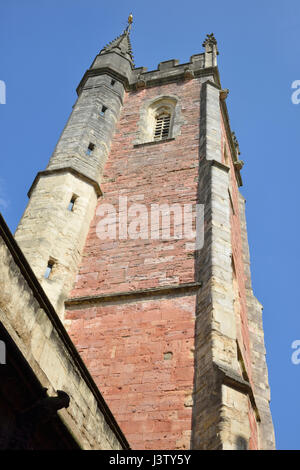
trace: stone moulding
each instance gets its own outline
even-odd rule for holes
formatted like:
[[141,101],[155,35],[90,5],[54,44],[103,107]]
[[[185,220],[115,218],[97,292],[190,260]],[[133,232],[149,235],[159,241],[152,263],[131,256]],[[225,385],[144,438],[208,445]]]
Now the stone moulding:
[[[121,74],[114,70],[107,67],[100,67],[93,69],[87,69],[76,90],[77,95],[79,96],[85,86],[88,79],[96,76],[106,74],[119,81],[122,83],[126,91],[136,91],[142,88],[147,88],[159,85],[177,82],[179,80],[184,80],[209,76],[213,75],[219,88],[221,88],[219,74],[216,67],[197,68],[193,62],[190,62],[182,64],[174,65],[173,67],[166,70],[158,70],[143,72],[136,77],[133,76],[132,81],[129,82],[129,80]],[[138,70],[140,69],[133,69],[132,73]],[[142,87],[140,82],[143,82]],[[187,70],[188,72],[188,78],[187,75]]]
[[101,197],[102,196],[102,192],[99,183],[83,174],[71,167],[67,167],[63,168],[57,168],[49,170],[46,170],[38,172],[28,192],[29,199],[33,191],[41,176],[46,176],[61,173],[70,173],[93,186],[97,195],[97,197]]
[[70,298],[65,301],[65,305],[67,308],[71,308],[75,306],[90,304],[96,304],[106,302],[117,302],[123,300],[133,300],[159,296],[179,294],[180,295],[189,295],[195,293],[202,286],[202,282],[194,282],[190,283],[186,283],[174,285],[162,286],[161,287],[145,289],[105,294]]
[[213,366],[217,373],[220,379],[221,383],[249,396],[251,403],[256,415],[257,421],[261,421],[258,409],[250,382],[249,382],[242,378],[233,370],[215,362],[214,361]]
[[85,73],[76,90],[77,95],[79,96],[85,86],[86,82],[87,82],[88,78],[97,76],[105,74],[116,80],[121,82],[126,90],[130,90],[130,87],[128,79],[114,70],[111,69],[107,67],[99,67],[101,68],[93,69],[88,69]]
[[215,166],[228,173],[230,169],[228,166],[216,160],[210,160],[211,164],[211,166]]
[[[106,85],[105,83],[102,83],[98,85],[94,84],[90,86],[85,86],[85,91],[87,90],[104,89],[110,93],[114,94],[120,102],[121,106],[123,106],[123,100],[119,93]],[[109,75],[111,75],[110,73]]]
[[145,146],[150,145],[160,144],[165,142],[169,142],[175,140],[175,137],[171,137],[171,138],[162,139],[157,141],[152,141],[141,143],[134,144],[133,147],[136,148]]

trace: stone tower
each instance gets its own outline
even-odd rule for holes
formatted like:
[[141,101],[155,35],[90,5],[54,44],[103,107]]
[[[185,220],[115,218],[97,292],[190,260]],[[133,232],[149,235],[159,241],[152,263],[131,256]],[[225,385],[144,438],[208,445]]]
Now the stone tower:
[[[261,305],[252,292],[245,214],[245,201],[238,189],[242,184],[238,142],[230,126],[226,102],[228,90],[222,89],[217,64],[217,42],[213,35],[208,35],[203,44],[205,52],[192,56],[188,63],[180,64],[176,60],[162,61],[154,71],[134,67],[130,41],[131,16],[128,26],[121,35],[100,51],[78,86],[78,98],[46,170],[39,172],[29,192],[29,203],[16,232],[16,238],[48,296],[68,330],[70,336],[104,396],[133,449],[273,449],[275,444],[269,401],[270,397],[265,355]],[[187,221],[192,221],[196,231],[185,232]]]

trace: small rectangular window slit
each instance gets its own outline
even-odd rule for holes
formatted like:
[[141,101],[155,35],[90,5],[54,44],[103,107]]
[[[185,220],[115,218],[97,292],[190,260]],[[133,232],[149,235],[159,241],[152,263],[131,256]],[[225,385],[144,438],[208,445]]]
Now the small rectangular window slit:
[[107,109],[107,107],[103,105],[99,114],[102,116],[104,116]]
[[73,195],[69,203],[68,208],[69,211],[73,211],[74,209],[74,205],[77,198],[77,196],[75,195]]
[[95,149],[95,145],[92,143],[90,143],[86,152],[86,155],[90,155],[93,151]]
[[48,263],[44,276],[45,279],[49,279],[50,275],[51,275],[54,264],[54,261],[50,260],[49,259]]
[[116,82],[115,81],[113,78],[111,81],[111,86],[114,86]]

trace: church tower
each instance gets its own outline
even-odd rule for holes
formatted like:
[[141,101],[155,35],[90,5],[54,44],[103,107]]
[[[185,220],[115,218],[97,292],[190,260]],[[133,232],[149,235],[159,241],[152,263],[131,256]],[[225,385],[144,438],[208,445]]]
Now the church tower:
[[191,56],[189,63],[181,64],[176,60],[161,62],[156,70],[135,68],[130,43],[131,15],[128,25],[122,34],[102,49],[84,75],[77,89],[78,98],[46,169],[38,173],[29,192],[29,202],[15,234],[16,239],[23,251],[133,449],[272,449],[275,445],[269,402],[270,398],[262,321],[262,307],[252,292],[245,212],[245,200],[238,190],[242,183],[239,144],[230,126],[226,102],[228,90],[222,88],[217,65],[218,47],[213,34],[207,35],[203,44],[204,52]]

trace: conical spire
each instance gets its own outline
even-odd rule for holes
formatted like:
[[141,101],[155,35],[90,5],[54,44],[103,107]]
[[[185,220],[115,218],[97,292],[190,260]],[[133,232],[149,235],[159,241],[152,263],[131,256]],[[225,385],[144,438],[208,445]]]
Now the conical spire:
[[116,38],[104,47],[100,52],[100,54],[104,54],[110,52],[115,51],[121,54],[125,57],[134,65],[134,61],[132,52],[132,48],[130,40],[130,33],[132,22],[132,14],[130,14],[128,18],[128,24],[126,28],[121,35]]

